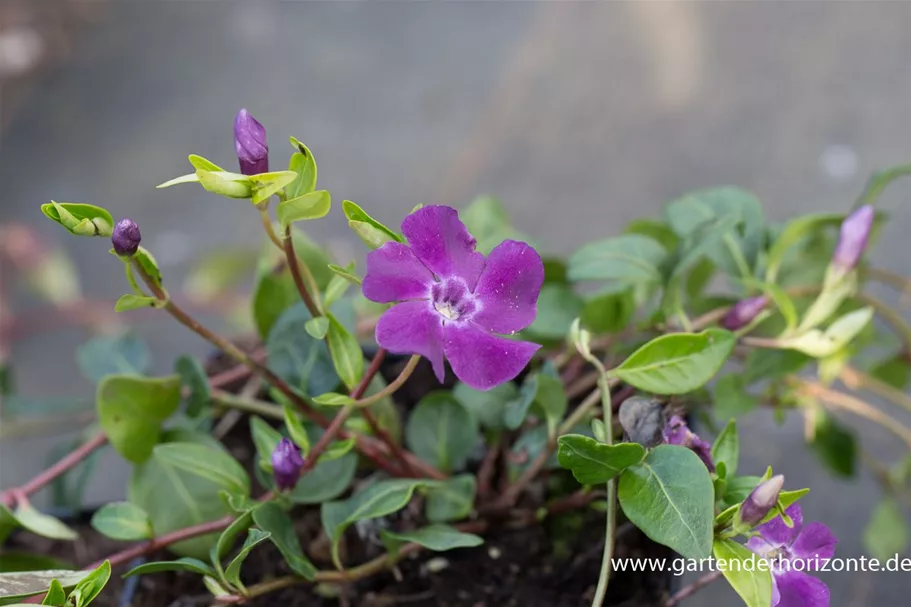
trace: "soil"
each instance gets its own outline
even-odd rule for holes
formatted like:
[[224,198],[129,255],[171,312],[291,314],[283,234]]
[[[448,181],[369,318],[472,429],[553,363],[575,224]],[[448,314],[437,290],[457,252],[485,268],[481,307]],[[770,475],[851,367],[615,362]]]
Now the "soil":
[[[420,552],[403,559],[394,570],[348,585],[303,585],[274,592],[246,604],[258,607],[381,607],[403,605],[418,607],[573,607],[589,605],[598,579],[602,556],[604,515],[590,508],[549,516],[544,523],[515,528],[493,527],[485,536],[484,546],[441,553]],[[105,592],[92,604],[98,607],[191,607],[213,603],[199,576],[186,573],[161,573],[123,580],[114,575]],[[122,549],[125,544],[105,538],[88,526],[88,516],[70,523],[81,534],[78,542],[57,542],[21,532],[10,538],[10,549],[23,549],[77,563],[91,562]],[[613,573],[605,605],[620,607],[659,607],[668,598],[674,579],[669,572],[626,572]],[[293,512],[297,531],[305,550],[320,568],[331,569],[317,508],[296,508]],[[278,552],[268,542],[254,550],[244,563],[243,578],[249,585],[290,573]],[[673,552],[652,542],[631,525],[620,523],[615,549],[615,557],[673,558]],[[371,536],[370,528],[347,533],[342,558],[348,564],[362,563],[382,553],[382,547]],[[431,389],[440,389],[429,369],[421,367],[396,397],[399,405],[405,410]],[[245,424],[240,424],[223,439],[235,455],[253,459]],[[407,508],[391,520],[391,524],[413,524],[416,508]],[[382,370],[385,376],[396,376],[401,360],[389,360]],[[551,488],[564,480],[557,471],[549,480]],[[543,495],[545,488],[531,486],[528,496]],[[163,553],[149,556],[148,561],[172,558]],[[528,497],[521,507],[539,507]]]

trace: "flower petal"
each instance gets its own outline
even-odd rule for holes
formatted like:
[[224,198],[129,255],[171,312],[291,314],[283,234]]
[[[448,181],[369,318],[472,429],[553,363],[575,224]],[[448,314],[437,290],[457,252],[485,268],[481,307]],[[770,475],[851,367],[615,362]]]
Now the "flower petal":
[[473,316],[473,321],[480,326],[496,333],[514,333],[530,325],[536,317],[536,304],[544,279],[544,266],[539,254],[528,244],[507,239],[491,251],[474,292],[481,305],[481,309]]
[[790,570],[775,574],[775,581],[780,597],[776,607],[830,607],[830,592],[826,584],[820,580],[801,571]]
[[462,277],[472,292],[484,267],[484,255],[475,251],[476,241],[470,234],[464,224],[459,220],[457,210],[446,206],[432,205],[423,207],[406,217],[402,224],[402,230],[418,259],[440,278],[455,276]]
[[[820,522],[811,522],[802,528],[791,548],[791,553],[794,558],[809,559],[809,569],[816,570],[821,564],[834,556],[836,545],[838,540],[826,525]],[[822,562],[815,563],[817,559]]]
[[374,302],[385,303],[415,299],[429,299],[434,279],[432,273],[420,262],[411,249],[406,244],[395,242],[389,242],[367,254],[367,272],[363,281],[362,290],[365,297]]
[[419,354],[425,357],[431,362],[435,375],[440,382],[444,382],[445,374],[441,328],[442,324],[440,316],[432,310],[429,302],[417,301],[397,304],[385,312],[377,323],[375,334],[378,345],[393,353],[402,354]]
[[793,520],[794,526],[790,528],[786,526],[781,516],[777,516],[768,522],[761,525],[756,528],[760,535],[771,544],[789,546],[792,544],[797,537],[803,525],[802,512],[799,505],[794,503],[785,510],[789,517]]
[[470,323],[446,323],[443,328],[443,349],[455,375],[466,384],[475,389],[485,391],[515,378],[526,366],[534,354],[542,346],[529,342],[512,340],[492,334]]
[[764,557],[780,546],[768,542],[760,536],[753,536],[746,541],[745,546],[752,551],[757,554]]

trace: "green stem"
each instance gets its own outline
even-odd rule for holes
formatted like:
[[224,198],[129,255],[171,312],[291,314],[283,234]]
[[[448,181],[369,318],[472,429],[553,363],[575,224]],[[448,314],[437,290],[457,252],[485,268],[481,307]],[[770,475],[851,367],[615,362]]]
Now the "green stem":
[[264,204],[263,206],[258,207],[262,224],[267,235],[271,242],[280,250],[284,250],[283,244],[281,240],[275,232],[271,218],[268,213],[268,205]]
[[[601,607],[604,601],[608,586],[611,572],[611,563],[616,523],[616,482],[614,478],[607,482],[605,542],[600,573],[595,595],[591,607]],[[606,374],[602,374],[599,382],[605,429],[605,442],[609,447],[613,442],[613,409],[611,400],[610,389]]]
[[211,398],[213,403],[224,408],[242,411],[246,413],[253,414],[280,421],[284,419],[284,412],[282,408],[272,403],[251,398],[247,398],[220,390],[211,390]]
[[395,393],[408,379],[412,374],[421,358],[421,355],[413,355],[396,379],[381,390],[375,394],[355,401],[352,406],[356,408],[365,408]]

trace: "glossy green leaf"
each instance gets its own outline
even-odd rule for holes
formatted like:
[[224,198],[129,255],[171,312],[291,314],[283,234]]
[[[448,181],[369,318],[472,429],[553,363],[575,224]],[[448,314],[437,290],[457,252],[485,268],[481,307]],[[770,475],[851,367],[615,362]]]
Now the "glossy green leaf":
[[469,474],[462,474],[453,476],[426,489],[425,515],[429,521],[434,523],[460,520],[468,517],[473,510],[477,491],[475,475]]
[[110,212],[101,207],[83,203],[60,203],[53,201],[41,206],[41,210],[47,217],[61,225],[72,234],[79,236],[93,236],[110,237],[113,231],[114,221]]
[[240,463],[223,450],[215,449],[203,444],[183,443],[169,443],[156,446],[154,450],[155,456],[158,461],[172,469],[190,473],[199,478],[206,479],[230,492],[244,494],[249,494],[250,488],[250,481],[246,472]]
[[78,347],[76,353],[77,362],[83,375],[88,379],[94,382],[99,382],[105,375],[124,374],[142,375],[151,368],[151,353],[145,342],[134,333],[128,332],[113,336],[99,336],[92,339]]
[[801,334],[791,338],[779,340],[779,344],[783,347],[790,348],[816,358],[822,358],[830,356],[851,342],[872,320],[875,311],[870,307],[865,307],[846,314],[838,318],[826,330],[811,329]]
[[[239,537],[250,530],[253,523],[252,515],[254,510],[248,510],[238,516],[220,533],[215,543],[211,546],[209,558],[217,573],[216,580],[221,587],[239,586],[241,582],[228,579],[223,562],[232,551]],[[257,503],[256,507],[261,506]]]
[[287,402],[283,407],[285,424],[288,431],[289,435],[294,442],[301,450],[304,457],[309,453],[310,447],[309,437],[298,414]]
[[911,363],[907,355],[900,353],[892,356],[875,364],[869,371],[870,375],[891,386],[899,390],[904,390],[908,384],[911,373]]
[[115,312],[122,312],[140,309],[155,307],[158,301],[155,297],[144,296],[140,296],[133,294],[124,294],[118,298],[114,305]]
[[54,539],[71,541],[78,539],[78,535],[75,531],[58,519],[50,515],[42,513],[26,502],[18,505],[14,512],[15,518],[21,526],[34,533],[41,536]]
[[[265,344],[270,368],[283,379],[306,394],[320,394],[333,389],[338,383],[338,378],[328,349],[323,341],[315,339],[306,332],[305,324],[312,318],[303,303],[299,303],[283,312],[271,330]],[[332,331],[330,323],[330,335]]]
[[904,553],[908,546],[908,523],[898,503],[893,498],[885,498],[876,506],[866,527],[863,534],[864,547],[868,553],[884,562],[895,555]]
[[136,541],[150,538],[153,536],[151,524],[148,514],[141,508],[129,502],[113,502],[105,505],[94,513],[91,520],[92,527],[97,531],[110,538],[125,541]]
[[617,377],[639,389],[659,394],[682,394],[697,389],[709,381],[722,366],[736,343],[736,337],[728,331],[712,328],[697,334],[689,333],[674,333],[661,336],[649,342],[637,350],[612,372]]
[[344,200],[342,204],[344,212],[349,221],[349,225],[355,232],[366,246],[372,249],[378,248],[387,242],[395,241],[404,242],[403,238],[387,227],[367,214],[360,206],[349,200]]
[[51,582],[47,593],[42,601],[41,605],[49,605],[59,607],[64,607],[67,596],[66,592],[61,584],[58,580],[54,579]]
[[316,573],[316,569],[304,554],[289,515],[274,502],[264,504],[253,512],[254,523],[261,529],[270,534],[269,539],[278,548],[288,565],[294,573],[311,581]]
[[865,204],[875,204],[879,197],[888,185],[899,178],[911,175],[911,164],[906,164],[902,165],[898,165],[873,173],[866,183],[864,189],[855,206],[855,208]]
[[633,290],[628,288],[620,291],[610,291],[598,294],[585,301],[581,313],[581,322],[584,327],[595,334],[607,334],[617,332],[625,328],[633,318],[636,306]]
[[586,436],[574,434],[559,436],[557,457],[561,466],[572,471],[573,475],[580,484],[587,485],[603,484],[614,478],[629,467],[642,461],[647,451],[637,443],[620,443],[613,445],[608,445]]
[[282,191],[284,187],[295,181],[298,177],[297,173],[290,171],[278,171],[274,172],[263,173],[249,176],[249,180],[252,185],[251,203],[256,204],[268,201],[274,195]]
[[159,438],[162,423],[176,411],[180,403],[180,381],[177,375],[160,378],[151,378],[128,375],[108,375],[102,379],[98,385],[96,401],[99,421],[112,446],[124,457],[133,463],[140,463],[148,458]]
[[419,458],[444,471],[457,471],[463,469],[478,440],[478,430],[476,420],[450,392],[435,392],[423,397],[408,419],[405,430],[405,441],[408,446]]
[[329,327],[329,318],[322,316],[312,318],[306,322],[304,326],[307,333],[313,337],[314,339],[321,340],[325,338]]
[[145,563],[134,568],[122,576],[125,578],[137,575],[143,575],[162,572],[175,571],[184,571],[200,575],[213,577],[217,575],[215,571],[209,564],[197,559],[189,558],[183,558],[172,561],[162,561]]
[[738,417],[755,409],[758,405],[758,399],[747,391],[744,382],[744,376],[738,373],[732,373],[719,378],[716,382],[714,388],[714,404],[716,416],[720,419],[729,419]]
[[756,556],[754,552],[730,539],[716,539],[712,548],[712,554],[717,561],[726,563],[724,567],[720,568],[725,578],[743,600],[747,607],[768,607],[772,600],[772,579],[770,571],[766,568],[755,567]]
[[620,477],[618,488],[619,502],[627,518],[653,540],[674,550],[686,558],[707,558],[711,553],[713,536],[714,504],[712,480],[705,466],[696,454],[686,448],[673,445],[660,445],[649,452],[644,461],[625,470]]
[[594,280],[611,280],[621,284],[658,283],[663,279],[659,268],[668,254],[662,245],[648,237],[636,234],[628,234],[621,236],[603,240],[585,245],[570,257],[568,268],[568,276],[571,281]]
[[739,459],[739,441],[736,421],[730,420],[729,422],[718,436],[712,446],[711,451],[713,461],[717,464],[723,463],[725,467],[727,477],[732,477],[736,475]]
[[363,352],[357,340],[333,315],[329,314],[329,326],[326,338],[330,353],[337,375],[349,389],[354,389],[362,377],[364,369],[364,357]]
[[0,602],[6,602],[13,599],[23,598],[45,593],[55,579],[65,588],[74,586],[92,572],[84,571],[60,570],[40,570],[42,571],[12,572],[0,573]]
[[415,543],[433,551],[440,552],[460,548],[475,547],[483,544],[483,538],[474,534],[461,532],[453,527],[443,524],[436,524],[414,530],[402,532],[381,531],[381,537],[389,549],[394,553],[404,543]]
[[343,268],[335,264],[329,264],[328,267],[332,272],[348,281],[350,283],[358,287],[362,286],[362,280],[354,271],[354,262]]
[[331,197],[328,191],[320,190],[282,201],[276,208],[276,215],[283,229],[295,222],[322,218],[329,213],[331,206]]
[[199,416],[209,404],[211,399],[210,384],[205,370],[200,362],[195,358],[185,355],[180,357],[175,361],[174,370],[179,376],[182,389],[186,389],[189,393],[185,398],[187,415],[192,418]]
[[285,189],[285,196],[289,199],[296,198],[314,191],[316,187],[318,174],[317,165],[314,157],[308,147],[292,136],[289,141],[295,150],[290,159],[288,169],[295,173],[296,177]]
[[77,583],[75,587],[71,592],[67,600],[67,604],[73,607],[85,607],[91,603],[102,591],[109,580],[111,575],[111,565],[109,561],[105,560],[102,564]]
[[837,475],[848,478],[854,476],[856,469],[856,463],[859,455],[857,441],[855,434],[826,413],[818,411],[815,418],[812,446],[813,450],[824,464]]
[[247,537],[240,551],[231,561],[225,571],[225,578],[231,585],[242,588],[243,586],[240,580],[240,573],[243,562],[256,546],[270,538],[271,534],[267,531],[263,531],[255,528],[248,529]]
[[153,255],[141,245],[132,257],[133,263],[138,264],[157,286],[162,287],[162,276],[157,262]]
[[845,216],[841,214],[814,214],[802,216],[790,221],[774,242],[768,252],[766,263],[766,282],[775,283],[780,268],[789,249],[814,232],[827,228],[840,226]]
[[475,390],[466,384],[459,382],[453,389],[453,395],[475,418],[482,427],[488,430],[498,431],[504,429],[504,413],[507,405],[517,397],[519,391],[515,384],[511,382],[498,385],[487,391]]
[[349,396],[345,394],[331,392],[329,393],[322,394],[313,398],[313,402],[320,405],[329,406],[343,406],[351,404],[356,401]]

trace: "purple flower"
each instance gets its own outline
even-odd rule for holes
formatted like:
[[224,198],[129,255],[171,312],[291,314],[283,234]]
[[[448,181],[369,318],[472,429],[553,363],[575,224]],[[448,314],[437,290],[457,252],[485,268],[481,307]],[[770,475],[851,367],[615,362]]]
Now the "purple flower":
[[875,211],[871,205],[863,205],[847,217],[841,225],[840,236],[832,260],[832,265],[843,271],[849,271],[856,267],[867,246],[867,242],[871,231],[875,215]]
[[112,242],[113,248],[119,256],[130,257],[135,254],[139,247],[141,240],[141,234],[138,224],[129,218],[124,218],[117,222],[112,233]]
[[757,316],[767,305],[769,300],[765,295],[756,297],[744,299],[736,303],[725,315],[720,322],[721,326],[731,331],[735,331],[747,325],[754,320]]
[[705,464],[709,471],[714,472],[715,468],[711,453],[711,445],[690,430],[685,421],[679,415],[675,415],[666,423],[663,433],[665,443],[675,445],[683,446],[693,450]]
[[837,539],[825,525],[819,522],[812,522],[804,527],[800,505],[794,503],[785,511],[794,523],[792,528],[787,527],[780,516],[756,528],[759,535],[748,540],[746,546],[754,552],[772,561],[772,598],[771,607],[828,607],[830,603],[830,593],[828,587],[820,580],[804,572],[813,570],[834,555]]
[[239,162],[241,173],[245,175],[251,175],[268,172],[268,149],[266,137],[266,131],[263,125],[259,122],[244,108],[239,111],[236,117],[234,127],[234,135],[235,147]]
[[784,481],[783,475],[777,475],[757,485],[742,504],[739,512],[740,522],[750,526],[756,525],[768,514],[777,503]]
[[281,490],[289,490],[293,489],[299,478],[304,464],[304,460],[298,447],[288,438],[282,438],[276,446],[272,454],[271,458],[273,470],[273,476],[277,486]]
[[508,240],[495,247],[487,259],[475,250],[476,242],[459,219],[457,210],[444,206],[425,206],[405,218],[401,229],[409,244],[389,242],[369,254],[362,291],[367,299],[381,303],[400,302],[384,313],[376,326],[376,340],[379,345],[393,353],[421,355],[429,359],[437,378],[442,382],[445,376],[444,355],[458,379],[475,389],[486,390],[515,378],[541,346],[533,343],[505,338],[495,334],[512,334],[530,325],[536,317],[536,303],[544,278],[543,262],[537,252],[526,243]]

